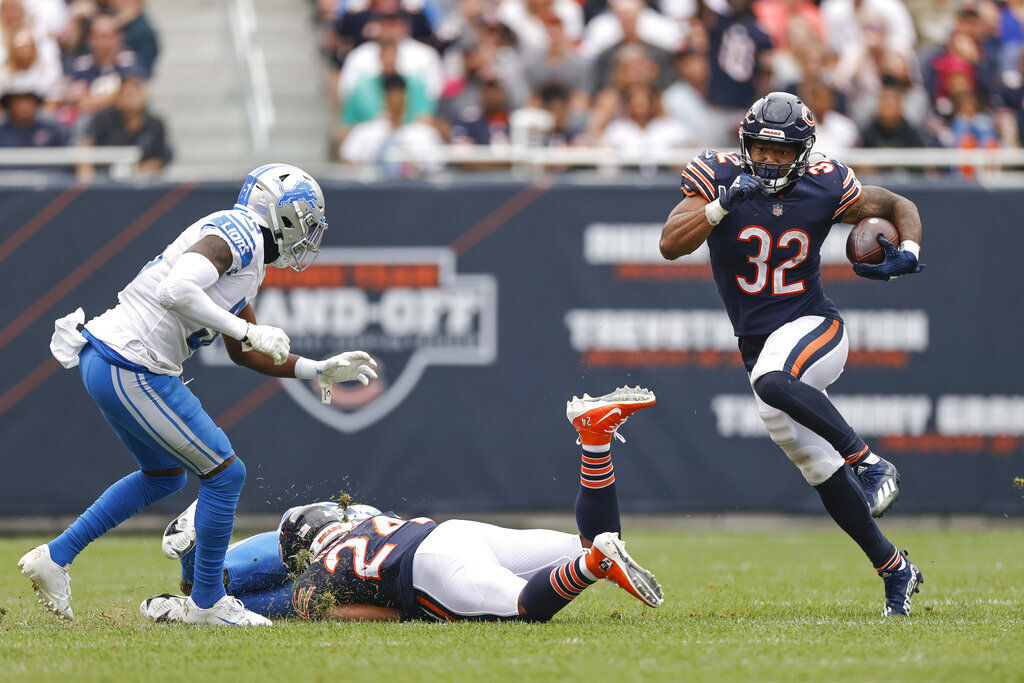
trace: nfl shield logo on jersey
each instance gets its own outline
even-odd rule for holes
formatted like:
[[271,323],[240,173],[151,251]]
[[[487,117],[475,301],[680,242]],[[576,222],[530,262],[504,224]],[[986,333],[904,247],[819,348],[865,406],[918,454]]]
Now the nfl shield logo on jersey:
[[[491,274],[457,274],[454,252],[446,248],[391,247],[383,248],[321,248],[317,262],[302,272],[270,268],[253,304],[258,321],[283,328],[291,338],[291,352],[317,360],[347,350],[365,350],[376,359],[379,379],[366,386],[353,382],[334,385],[331,402],[324,406],[316,380],[281,379],[282,388],[302,409],[321,422],[345,433],[357,432],[375,423],[395,409],[413,390],[429,365],[491,365],[497,356],[497,282]],[[206,352],[205,362],[218,362],[213,352]]]
[[783,212],[783,205],[780,203],[773,203],[772,210],[773,216],[777,217],[781,216]]

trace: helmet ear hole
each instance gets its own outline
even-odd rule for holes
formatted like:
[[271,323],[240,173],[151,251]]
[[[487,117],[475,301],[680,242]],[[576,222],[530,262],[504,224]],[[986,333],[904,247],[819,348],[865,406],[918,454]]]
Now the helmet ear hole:
[[289,228],[293,227],[291,222],[289,218],[286,216],[281,216],[282,223],[283,223],[285,227]]

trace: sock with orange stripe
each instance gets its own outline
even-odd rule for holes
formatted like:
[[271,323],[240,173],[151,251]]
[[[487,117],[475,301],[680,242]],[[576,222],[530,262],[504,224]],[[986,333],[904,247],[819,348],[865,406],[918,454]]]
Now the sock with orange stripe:
[[755,382],[754,390],[764,403],[785,413],[795,421],[811,430],[829,442],[843,458],[853,457],[855,462],[871,453],[865,443],[836,409],[825,393],[783,371],[774,371],[764,375]]
[[852,466],[862,463],[870,465],[878,462],[880,458],[870,450],[868,446],[865,445],[863,449],[855,454],[847,456],[843,456],[847,465]]
[[578,529],[585,538],[591,540],[601,533],[608,531],[621,532],[621,524],[614,472],[609,445],[595,446],[584,445],[581,460],[581,484],[575,505],[575,513]]
[[871,515],[859,485],[854,481],[848,467],[841,466],[826,481],[815,487],[828,513],[833,519],[861,548],[878,571],[885,569],[894,560],[894,553],[898,554],[895,547],[881,532]]
[[519,600],[526,612],[525,619],[546,621],[570,602],[587,588],[599,579],[587,565],[588,553],[584,553],[575,559],[539,572],[532,577],[523,588]]

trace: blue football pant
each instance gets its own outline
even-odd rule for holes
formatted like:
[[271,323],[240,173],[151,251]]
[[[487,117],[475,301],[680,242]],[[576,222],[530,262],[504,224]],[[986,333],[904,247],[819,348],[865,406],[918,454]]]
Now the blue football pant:
[[186,480],[186,468],[202,477],[196,517],[197,553],[193,599],[201,607],[209,607],[225,593],[221,579],[224,555],[232,530],[236,504],[245,476],[245,466],[235,455],[226,435],[215,424],[180,378],[146,372],[141,368],[109,362],[89,343],[80,352],[80,374],[86,389],[115,433],[136,459],[141,471],[128,475],[114,484],[60,536],[49,543],[51,556],[59,565],[68,566],[88,544],[142,509],[182,488]]

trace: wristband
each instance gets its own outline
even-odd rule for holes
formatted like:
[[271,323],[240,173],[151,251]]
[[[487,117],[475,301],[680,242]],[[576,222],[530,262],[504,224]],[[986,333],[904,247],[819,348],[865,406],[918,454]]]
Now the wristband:
[[914,241],[910,240],[905,240],[900,243],[899,249],[902,251],[910,251],[918,260],[920,257],[920,252],[921,248],[919,244]]
[[709,224],[715,226],[730,212],[721,206],[720,199],[716,198],[713,202],[708,203],[705,207],[705,215]]
[[295,377],[299,379],[313,379],[323,372],[324,361],[316,361],[303,357],[298,357],[295,363],[294,370]]

